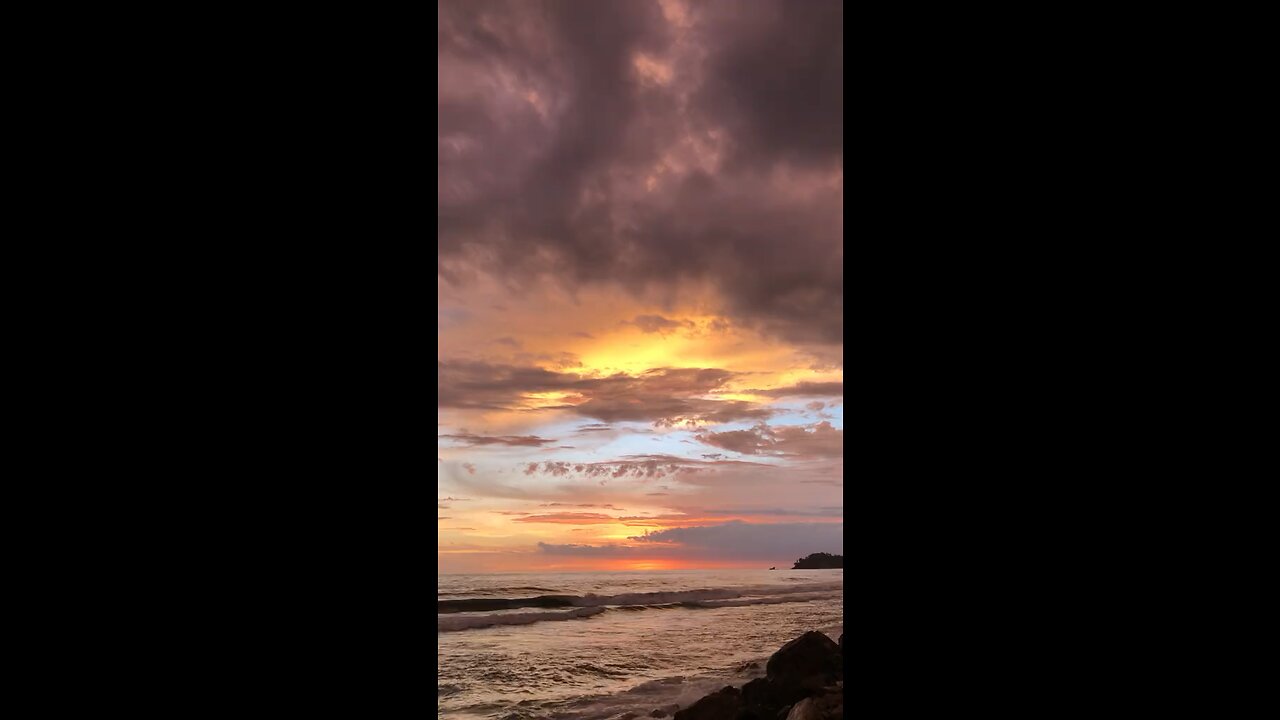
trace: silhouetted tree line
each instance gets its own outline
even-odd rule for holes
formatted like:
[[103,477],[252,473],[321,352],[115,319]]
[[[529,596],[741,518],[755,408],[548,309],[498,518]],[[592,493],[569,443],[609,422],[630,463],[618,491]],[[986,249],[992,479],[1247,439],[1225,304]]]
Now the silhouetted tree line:
[[843,556],[820,552],[811,554],[803,558],[797,560],[792,569],[820,569],[843,568]]

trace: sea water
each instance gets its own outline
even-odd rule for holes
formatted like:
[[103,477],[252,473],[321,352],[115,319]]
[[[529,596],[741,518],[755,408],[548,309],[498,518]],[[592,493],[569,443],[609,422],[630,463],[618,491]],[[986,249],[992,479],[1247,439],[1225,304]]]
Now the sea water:
[[622,720],[628,717],[647,718],[655,708],[687,707],[704,695],[727,685],[738,686],[764,674],[765,660],[783,644],[809,630],[820,630],[835,639],[843,632],[843,570],[791,570],[779,569],[456,575],[438,575],[438,714],[441,718],[512,720]]

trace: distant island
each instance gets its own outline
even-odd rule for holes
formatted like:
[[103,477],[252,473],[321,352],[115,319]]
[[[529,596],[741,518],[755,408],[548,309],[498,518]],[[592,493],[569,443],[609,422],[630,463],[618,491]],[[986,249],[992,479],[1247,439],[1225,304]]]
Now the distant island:
[[843,568],[843,556],[819,552],[811,554],[796,561],[792,569],[824,569]]

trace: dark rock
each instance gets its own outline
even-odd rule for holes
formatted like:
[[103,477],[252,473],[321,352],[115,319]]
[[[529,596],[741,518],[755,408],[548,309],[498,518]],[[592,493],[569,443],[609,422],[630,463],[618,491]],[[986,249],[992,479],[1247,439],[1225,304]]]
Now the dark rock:
[[744,706],[762,720],[773,720],[782,703],[768,680],[764,678],[758,678],[747,683],[742,687],[741,694]]
[[650,713],[650,717],[659,718],[665,717],[669,714],[665,710],[661,709],[655,709]]
[[793,706],[791,705],[787,705],[780,709],[775,717],[779,720],[785,720]]
[[674,720],[736,720],[740,711],[744,709],[741,696],[738,690],[732,687],[726,687],[719,691],[703,697],[687,709],[677,711],[674,716]]
[[812,695],[822,694],[824,690],[831,682],[832,675],[823,673],[821,674],[815,674],[805,678],[800,683],[800,687],[805,690],[807,694]]
[[833,718],[843,718],[843,693],[833,693],[817,697],[811,698],[820,717],[826,720]]
[[841,670],[839,646],[823,633],[810,631],[783,646],[766,662],[767,678],[779,704],[797,701],[839,678]]
[[816,702],[813,698],[805,698],[796,704],[791,710],[786,719],[787,720],[822,720],[822,714]]

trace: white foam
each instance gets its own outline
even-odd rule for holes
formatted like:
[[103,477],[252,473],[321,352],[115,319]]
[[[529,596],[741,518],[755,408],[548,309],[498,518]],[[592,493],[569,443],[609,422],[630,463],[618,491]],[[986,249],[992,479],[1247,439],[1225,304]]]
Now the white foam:
[[438,632],[449,632],[500,625],[522,625],[545,621],[561,621],[589,617],[606,611],[605,607],[587,607],[561,612],[535,612],[503,614],[439,617],[438,622]]

